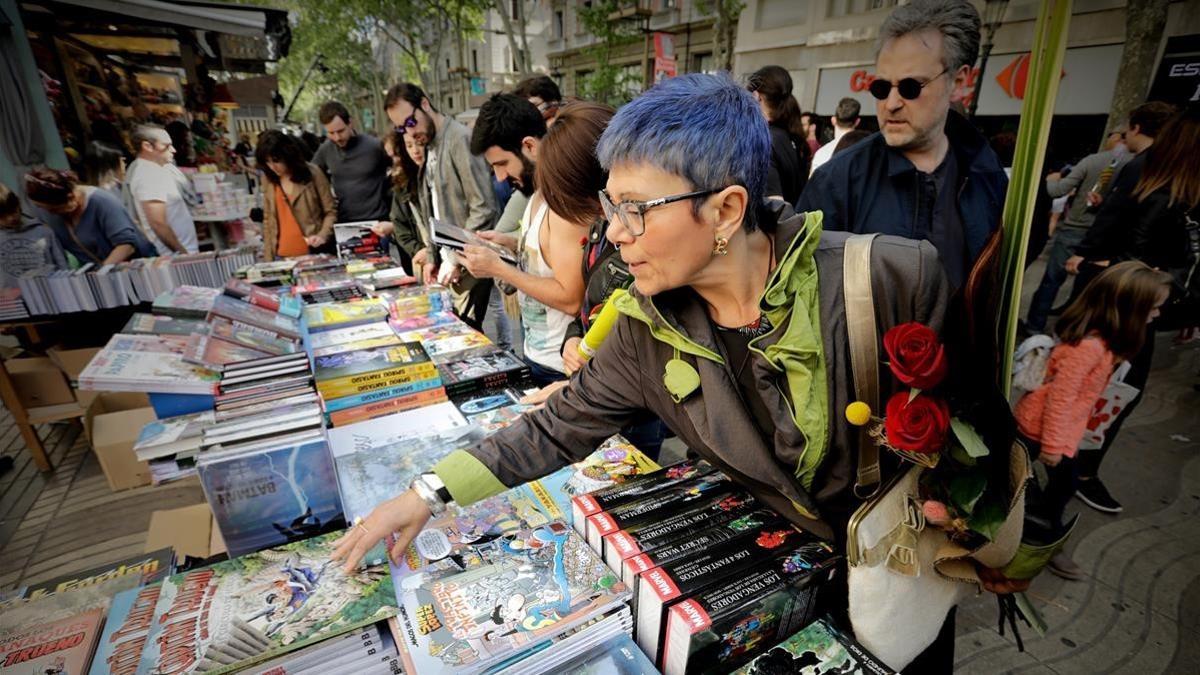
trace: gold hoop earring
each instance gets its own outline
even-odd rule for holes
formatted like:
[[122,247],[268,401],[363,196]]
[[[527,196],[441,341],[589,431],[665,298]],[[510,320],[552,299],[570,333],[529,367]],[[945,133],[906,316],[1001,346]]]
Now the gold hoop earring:
[[713,256],[724,256],[728,254],[728,239],[724,237],[716,237],[715,244],[713,250]]

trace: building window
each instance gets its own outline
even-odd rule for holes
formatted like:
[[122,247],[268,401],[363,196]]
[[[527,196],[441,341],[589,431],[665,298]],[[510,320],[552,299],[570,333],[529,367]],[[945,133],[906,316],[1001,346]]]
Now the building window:
[[806,23],[809,10],[809,0],[760,0],[757,6],[756,19],[756,28],[760,30],[769,30],[777,27]]
[[693,54],[690,72],[714,74],[716,71],[716,65],[712,53],[703,53]]
[[472,55],[472,72],[477,73],[479,72],[478,51],[477,49],[472,49],[471,53]]
[[578,9],[576,13],[576,35],[584,35],[586,32],[586,27],[584,22],[579,15],[581,10],[590,9],[592,6],[592,0],[583,0],[579,2]]
[[451,96],[447,96],[446,101],[446,106],[448,110],[452,110],[454,106],[453,103],[453,97]]
[[896,6],[898,0],[829,0],[828,7],[827,16],[832,17],[838,17],[864,13],[882,9],[892,8]]
[[565,33],[564,26],[564,13],[561,9],[554,12],[554,17],[552,39],[562,39]]
[[511,19],[518,19],[520,14],[520,2],[523,0],[512,0],[511,5]]

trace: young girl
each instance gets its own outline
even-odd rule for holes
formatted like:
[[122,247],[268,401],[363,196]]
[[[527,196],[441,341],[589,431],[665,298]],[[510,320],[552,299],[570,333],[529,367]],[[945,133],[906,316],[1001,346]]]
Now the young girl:
[[[1138,354],[1146,335],[1146,325],[1157,317],[1169,294],[1171,276],[1137,261],[1128,261],[1114,265],[1096,278],[1064,312],[1055,328],[1061,342],[1051,353],[1043,385],[1020,398],[1014,410],[1019,432],[1031,455],[1047,466],[1049,480],[1039,499],[1028,507],[1029,515],[1036,520],[1044,520],[1052,538],[1062,534],[1064,508],[1075,492],[1078,480],[1078,467],[1074,458],[1094,406],[1104,391],[1116,365]],[[1050,562],[1050,570],[1063,578],[1076,579],[1083,577],[1083,571],[1063,552]]]

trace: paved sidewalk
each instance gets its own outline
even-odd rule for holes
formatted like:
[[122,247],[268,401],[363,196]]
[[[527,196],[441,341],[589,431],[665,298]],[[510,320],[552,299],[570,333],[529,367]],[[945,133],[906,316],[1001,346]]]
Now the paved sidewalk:
[[1089,575],[1084,581],[1066,582],[1046,573],[1036,580],[1030,592],[1050,626],[1047,636],[1039,639],[1028,628],[1022,632],[1027,652],[1019,653],[1010,634],[1002,638],[997,631],[998,612],[994,596],[984,595],[961,607],[957,626],[956,673],[1096,674],[1101,673],[1200,673],[1200,517],[1200,394],[1192,388],[1200,379],[1200,345],[1172,346],[1172,334],[1160,334],[1151,377],[1142,403],[1129,418],[1100,472],[1105,483],[1126,509],[1121,515],[1103,515],[1075,500],[1067,507],[1082,514],[1068,549]]

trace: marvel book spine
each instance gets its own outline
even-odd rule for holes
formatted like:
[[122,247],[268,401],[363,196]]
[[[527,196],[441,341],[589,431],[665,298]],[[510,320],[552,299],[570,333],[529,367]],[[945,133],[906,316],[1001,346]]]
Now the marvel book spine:
[[580,534],[586,536],[586,519],[591,516],[632,501],[644,495],[680,482],[706,475],[714,471],[714,467],[702,461],[686,460],[655,472],[642,475],[623,483],[591,493],[574,497],[572,501],[572,512],[573,522]]
[[631,531],[675,515],[688,508],[694,502],[738,489],[728,478],[718,473],[705,476],[680,483],[648,494],[637,500],[603,513],[596,514],[588,518],[587,541],[594,550],[603,556],[603,538],[622,529]]

